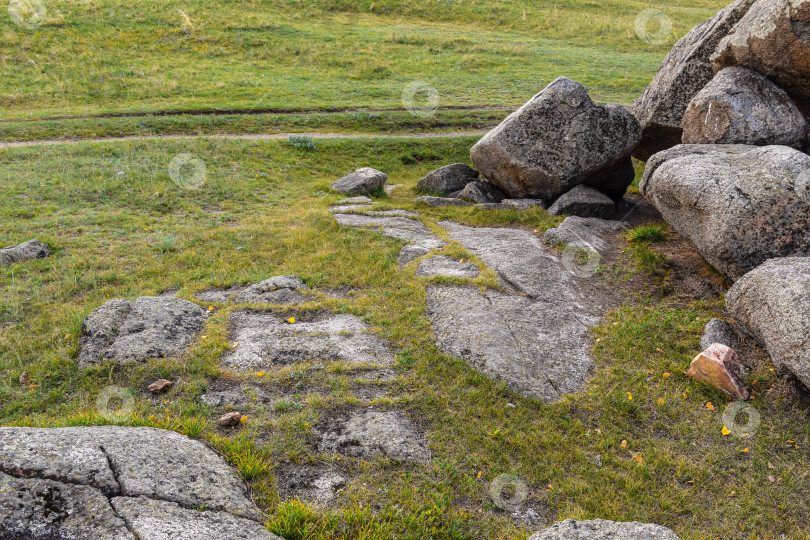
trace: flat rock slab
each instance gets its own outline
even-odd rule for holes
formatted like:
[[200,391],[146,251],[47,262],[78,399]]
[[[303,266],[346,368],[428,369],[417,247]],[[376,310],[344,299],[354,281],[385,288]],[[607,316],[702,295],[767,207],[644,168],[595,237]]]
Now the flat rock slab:
[[445,354],[460,358],[489,377],[502,380],[515,392],[545,401],[554,401],[564,394],[578,391],[595,365],[590,355],[592,343],[588,336],[589,328],[598,324],[599,319],[578,313],[568,305],[537,301],[521,296],[492,291],[482,294],[475,288],[452,286],[430,286],[427,292],[427,307],[439,348]]
[[140,297],[131,302],[119,299],[106,303],[94,311],[86,318],[82,327],[78,363],[80,367],[87,367],[111,360],[122,364],[178,355],[193,341],[207,319],[207,313],[197,305],[185,299],[165,297]]
[[329,207],[329,213],[336,213],[358,211],[364,211],[373,208],[373,204],[344,204],[340,205],[334,205]]
[[426,277],[439,276],[465,278],[477,278],[480,274],[480,269],[476,264],[460,262],[451,257],[445,256],[438,256],[422,260],[417,269],[416,275]]
[[677,535],[669,529],[659,525],[634,522],[614,522],[600,519],[583,521],[569,520],[559,522],[548,528],[538,532],[531,536],[528,540],[675,540],[679,540]]
[[587,218],[575,216],[570,216],[565,219],[559,227],[547,230],[543,237],[546,244],[570,246],[585,249],[603,250],[608,248],[608,239],[628,229],[624,222],[603,220],[598,218]]
[[575,277],[566,270],[562,260],[552,250],[545,248],[540,240],[528,231],[520,229],[504,228],[469,227],[451,222],[442,222],[438,224],[447,230],[451,239],[457,241],[472,252],[490,268],[496,272],[505,284],[512,287],[534,299],[541,300],[554,305],[570,305],[582,298],[573,281]]
[[405,266],[411,262],[429,253],[430,249],[410,244],[403,247],[398,254],[398,264],[400,268]]
[[[276,539],[257,524],[263,517],[247,496],[244,484],[218,454],[203,444],[171,431],[142,427],[100,426],[95,427],[41,428],[0,428],[0,506],[0,538],[134,539],[133,530],[141,540],[169,538],[207,539],[216,537],[217,526],[227,523],[240,530],[252,531],[255,538]],[[198,512],[195,508],[205,508],[207,512]]]
[[340,361],[350,363],[369,363],[383,365],[393,365],[393,354],[382,339],[368,331],[368,326],[359,318],[353,315],[324,313],[308,314],[306,321],[296,315],[296,323],[288,323],[289,314],[244,310],[237,310],[231,313],[231,331],[230,340],[236,344],[235,348],[223,356],[222,363],[226,368],[238,371],[252,371],[303,362],[328,361]]
[[204,302],[245,304],[250,303],[261,304],[296,305],[314,300],[306,295],[310,290],[298,276],[289,275],[275,276],[255,284],[247,286],[235,286],[227,288],[216,288],[201,292],[195,295],[197,299]]
[[0,265],[6,265],[21,261],[47,258],[51,254],[48,246],[34,239],[15,246],[0,248]]
[[129,525],[138,538],[144,540],[202,540],[217,539],[240,540],[283,540],[269,532],[259,523],[234,516],[230,513],[207,510],[200,511],[185,508],[173,502],[143,498],[115,497],[111,502],[116,511]]
[[421,196],[420,196],[413,200],[435,207],[461,206],[460,207],[472,206],[471,203],[465,201],[458,198],[452,197]]
[[409,418],[399,411],[384,411],[362,410],[353,412],[349,417],[331,419],[321,438],[319,445],[319,452],[336,452],[353,457],[386,457],[403,461],[426,462],[431,458],[423,436],[419,433]]

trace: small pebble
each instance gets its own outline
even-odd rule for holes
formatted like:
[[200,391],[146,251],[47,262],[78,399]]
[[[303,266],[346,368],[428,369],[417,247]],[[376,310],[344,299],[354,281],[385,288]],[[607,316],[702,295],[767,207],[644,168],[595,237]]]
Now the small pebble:
[[148,391],[153,394],[159,394],[165,392],[173,386],[173,382],[169,380],[165,379],[160,379],[155,381],[148,386]]
[[240,412],[231,412],[222,416],[219,420],[219,425],[223,427],[233,427],[239,425],[241,421],[242,416]]

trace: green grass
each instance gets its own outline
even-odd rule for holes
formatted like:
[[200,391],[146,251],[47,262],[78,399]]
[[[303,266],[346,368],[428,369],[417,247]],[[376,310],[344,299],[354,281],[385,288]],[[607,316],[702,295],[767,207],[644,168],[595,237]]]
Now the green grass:
[[[429,228],[443,235],[436,222],[448,218],[474,225],[523,225],[539,235],[562,220],[540,210],[491,212],[470,208],[428,208],[414,204],[416,180],[438,166],[467,159],[472,137],[428,140],[319,140],[317,150],[296,149],[287,142],[210,139],[95,143],[0,150],[0,245],[17,243],[35,236],[52,247],[52,257],[0,268],[0,425],[86,425],[107,423],[96,408],[96,396],[111,384],[131,391],[135,413],[126,423],[172,429],[211,443],[250,481],[253,497],[268,516],[268,528],[289,538],[340,539],[376,538],[527,538],[487,497],[488,484],[501,474],[514,474],[527,484],[530,502],[550,519],[593,518],[654,522],[669,526],[685,539],[806,537],[810,514],[806,494],[810,429],[794,393],[765,366],[748,378],[763,423],[750,440],[721,435],[721,414],[728,401],[721,394],[682,375],[698,348],[702,326],[721,309],[718,302],[684,302],[645,295],[616,309],[594,332],[597,368],[584,391],[551,404],[523,398],[437,350],[425,311],[424,281],[414,277],[414,268],[398,269],[396,258],[401,242],[374,233],[338,227],[326,209],[342,197],[326,189],[341,174],[366,164],[385,171],[404,187],[377,198],[381,205],[418,210]],[[395,403],[426,425],[433,459],[426,465],[405,465],[387,460],[341,462],[352,478],[333,508],[320,509],[281,499],[275,486],[281,464],[319,461],[311,445],[315,425],[330,411],[356,403],[350,389],[356,374],[341,364],[291,366],[274,373],[237,377],[219,370],[218,358],[229,346],[227,327],[231,306],[215,305],[203,335],[184,358],[120,367],[106,366],[82,370],[75,365],[82,319],[107,300],[176,291],[183,299],[210,287],[252,283],[276,274],[298,274],[312,287],[356,290],[347,298],[322,298],[306,307],[358,314],[398,352],[393,396],[378,399],[379,406]],[[218,411],[203,404],[198,397],[216,384],[256,384],[270,394],[283,393],[277,404],[249,406],[245,423],[233,431],[217,428]],[[182,189],[169,178],[168,165],[178,153],[191,153],[205,162],[207,177],[199,190]],[[643,272],[629,256],[597,277],[622,287]],[[156,399],[145,388],[158,377],[175,380],[174,388]],[[458,244],[450,243],[446,253],[479,263]],[[497,284],[489,270],[472,282],[479,286]],[[28,370],[32,384],[23,387],[17,379]]]
[[[726,2],[703,0],[681,0],[676,4],[652,5],[670,16],[674,31],[664,44],[650,45],[638,39],[633,28],[637,15],[651,5],[632,0],[540,2],[472,0],[461,2],[439,0],[430,2],[321,0],[316,2],[291,0],[242,0],[233,2],[140,0],[76,2],[69,0],[46,1],[47,15],[43,25],[33,29],[20,28],[7,16],[0,17],[0,119],[15,120],[128,112],[277,110],[385,108],[403,109],[402,94],[409,83],[422,81],[436,88],[439,108],[503,106],[516,107],[561,74],[584,83],[597,99],[628,103],[640,95],[672,43],[696,24],[710,18]],[[423,106],[426,95],[418,92],[415,106]]]

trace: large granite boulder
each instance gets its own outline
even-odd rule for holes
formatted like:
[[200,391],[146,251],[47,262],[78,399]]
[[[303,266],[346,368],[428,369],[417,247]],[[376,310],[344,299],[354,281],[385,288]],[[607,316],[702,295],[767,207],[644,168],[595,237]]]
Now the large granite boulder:
[[525,198],[555,199],[572,188],[627,159],[639,142],[640,132],[638,121],[620,105],[595,105],[583,86],[562,76],[553,82],[481,139],[471,150],[472,161],[486,178],[512,198]]
[[810,0],[757,0],[741,19],[732,32],[722,40],[711,60],[715,71],[731,66],[742,66],[755,70],[769,78],[788,92],[805,114],[810,114]]
[[538,532],[531,536],[528,540],[679,540],[677,535],[669,529],[659,525],[634,522],[614,522],[600,519],[583,521],[569,520],[558,522],[548,528]]
[[742,145],[682,145],[655,155],[650,161],[639,188],[673,228],[687,239],[710,265],[734,281],[770,258],[810,254],[810,199],[806,190],[810,163],[810,156],[785,146],[758,147]]
[[683,144],[736,144],[800,146],[806,130],[805,118],[784,90],[780,88],[763,75],[749,69],[737,67],[729,67],[719,72],[690,102],[683,119]]
[[378,170],[368,167],[363,167],[349,174],[330,184],[331,188],[342,193],[349,194],[357,194],[370,193],[383,188],[388,178],[387,174]]
[[131,302],[119,299],[108,302],[94,311],[85,319],[81,332],[78,362],[80,367],[87,367],[111,360],[121,364],[175,356],[193,341],[207,319],[207,313],[199,306],[189,301],[173,297],[140,297]]
[[647,161],[651,155],[681,143],[682,136],[682,122],[684,113],[691,100],[714,77],[710,59],[720,42],[749,9],[755,0],[736,0],[708,21],[697,26],[675,44],[661,65],[655,77],[632,109],[640,124],[643,132],[640,144],[632,155],[643,161]]
[[242,481],[218,454],[203,444],[174,432],[144,427],[101,426],[95,427],[43,428],[0,428],[0,532],[0,538],[36,538],[90,540],[155,540],[169,538],[206,540],[216,538],[280,540],[261,526],[262,516],[250,499]]
[[805,386],[810,387],[810,257],[789,257],[769,260],[737,281],[727,294],[726,303],[730,315],[751,332],[764,344],[775,366],[796,376]]
[[458,163],[446,166],[433,171],[418,181],[417,185],[417,189],[428,192],[439,193],[446,195],[463,189],[467,184],[476,180],[479,176],[479,172],[463,163]]
[[15,246],[0,248],[0,265],[6,265],[21,261],[47,258],[50,254],[48,246],[34,239]]

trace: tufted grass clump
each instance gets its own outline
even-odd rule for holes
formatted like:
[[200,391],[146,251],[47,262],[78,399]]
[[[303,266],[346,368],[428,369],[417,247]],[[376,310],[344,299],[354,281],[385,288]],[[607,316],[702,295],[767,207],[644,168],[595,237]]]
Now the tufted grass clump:
[[312,151],[318,150],[318,145],[316,141],[311,137],[306,135],[291,135],[288,139],[288,144],[294,148]]
[[655,242],[661,242],[667,238],[667,225],[660,223],[653,223],[655,224],[643,225],[635,228],[629,231],[626,235],[628,242],[646,242],[650,243]]

